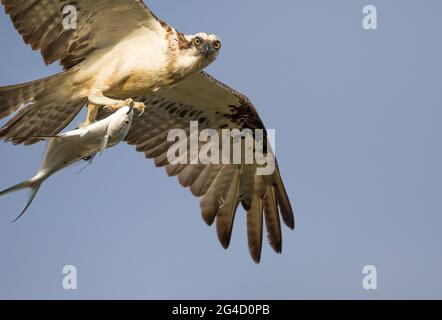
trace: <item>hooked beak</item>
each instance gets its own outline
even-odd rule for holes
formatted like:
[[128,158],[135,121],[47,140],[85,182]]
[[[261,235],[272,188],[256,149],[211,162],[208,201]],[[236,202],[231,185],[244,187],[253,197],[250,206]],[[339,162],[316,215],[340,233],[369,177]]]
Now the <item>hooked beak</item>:
[[208,58],[213,54],[215,50],[211,42],[206,42],[202,48],[202,52],[205,57]]

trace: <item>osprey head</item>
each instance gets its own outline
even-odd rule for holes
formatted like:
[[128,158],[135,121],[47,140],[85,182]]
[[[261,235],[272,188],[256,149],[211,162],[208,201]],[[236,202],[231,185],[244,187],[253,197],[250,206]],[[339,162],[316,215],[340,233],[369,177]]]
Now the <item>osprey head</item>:
[[221,48],[221,42],[219,38],[215,35],[208,33],[198,33],[194,35],[185,35],[185,40],[180,41],[180,58],[183,65],[187,65],[194,69],[193,71],[201,70],[203,69],[216,60],[217,57]]

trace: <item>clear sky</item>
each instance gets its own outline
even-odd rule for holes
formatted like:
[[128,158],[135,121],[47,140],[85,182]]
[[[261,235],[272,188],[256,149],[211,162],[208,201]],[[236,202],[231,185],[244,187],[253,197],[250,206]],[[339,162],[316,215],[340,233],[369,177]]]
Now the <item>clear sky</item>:
[[[277,153],[285,183],[296,212],[297,228],[294,232],[284,229],[284,253],[277,256],[264,244],[262,264],[256,266],[248,256],[244,211],[238,211],[231,247],[227,252],[218,245],[215,228],[208,228],[200,217],[198,200],[150,161],[124,144],[107,151],[79,176],[76,168],[61,172],[44,185],[29,211],[18,223],[10,224],[22,207],[26,194],[20,193],[0,200],[0,298],[148,298],[212,299],[219,298],[264,299],[345,298],[363,299],[384,298],[442,298],[442,236],[440,231],[442,223],[442,83],[441,0],[348,1],[344,0],[261,1],[151,0],[147,2],[157,15],[187,34],[206,31],[218,34],[224,42],[219,59],[208,69],[210,73],[248,95],[256,105],[267,127],[276,129]],[[32,80],[60,71],[58,66],[45,67],[38,53],[25,46],[2,9],[0,16],[1,57],[0,62],[0,86]],[[33,176],[41,161],[44,145],[23,148],[0,143],[0,189]],[[368,4],[376,5],[378,12],[378,31],[367,31],[362,28],[362,8]],[[62,267],[73,264],[78,270],[78,290],[68,292],[62,288]],[[362,288],[362,267],[375,264],[378,272],[378,291],[367,291]]]

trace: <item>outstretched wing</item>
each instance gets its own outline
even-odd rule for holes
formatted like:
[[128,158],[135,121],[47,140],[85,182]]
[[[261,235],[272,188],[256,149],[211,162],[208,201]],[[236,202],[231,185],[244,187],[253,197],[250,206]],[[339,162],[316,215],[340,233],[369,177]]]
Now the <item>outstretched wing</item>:
[[[217,231],[220,242],[227,249],[229,245],[235,214],[239,203],[247,210],[248,240],[251,255],[255,262],[260,262],[263,226],[266,226],[269,243],[277,253],[281,252],[282,244],[280,216],[288,227],[294,228],[294,215],[278,168],[270,175],[258,175],[259,164],[245,164],[244,159],[238,164],[170,164],[167,157],[168,150],[175,143],[167,140],[168,132],[173,129],[181,129],[189,133],[190,121],[198,121],[200,131],[204,129],[215,129],[219,134],[222,129],[264,129],[263,124],[251,102],[241,94],[203,72],[191,76],[173,88],[153,96],[138,99],[146,104],[147,110],[141,118],[135,119],[127,139],[128,143],[136,146],[137,151],[144,153],[147,158],[153,158],[158,167],[165,167],[169,176],[176,176],[183,187],[189,187],[194,195],[201,198],[201,209],[204,220],[211,226],[216,220]],[[191,159],[186,155],[188,163],[196,159]],[[199,143],[199,152],[204,144]]]
[[[31,46],[33,50],[40,50],[46,65],[59,60],[64,69],[68,69],[83,61],[86,57],[96,50],[111,47],[116,44],[123,38],[138,29],[144,28],[162,36],[167,25],[158,19],[141,0],[14,0],[1,0],[16,29],[22,36],[25,42]],[[76,25],[71,22],[76,19]],[[73,14],[74,10],[69,9],[75,9],[75,17]]]

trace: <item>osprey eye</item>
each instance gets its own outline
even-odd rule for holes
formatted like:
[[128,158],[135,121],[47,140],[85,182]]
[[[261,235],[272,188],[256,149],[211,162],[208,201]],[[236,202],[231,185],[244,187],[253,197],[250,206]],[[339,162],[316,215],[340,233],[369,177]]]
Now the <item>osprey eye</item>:
[[193,42],[194,42],[194,44],[198,46],[199,45],[202,43],[202,39],[198,37],[196,38],[195,38]]
[[213,45],[216,50],[217,48],[217,50],[221,48],[221,42],[219,41],[215,41]]

